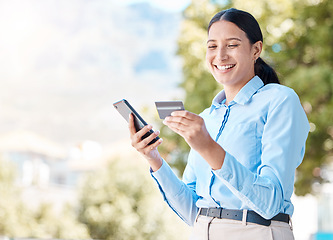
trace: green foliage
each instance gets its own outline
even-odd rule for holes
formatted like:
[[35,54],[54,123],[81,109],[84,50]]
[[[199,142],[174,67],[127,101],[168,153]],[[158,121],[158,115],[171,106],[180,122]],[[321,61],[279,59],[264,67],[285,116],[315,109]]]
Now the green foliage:
[[[57,238],[78,239],[89,238],[89,236],[84,225],[77,222],[75,212],[69,206],[60,213],[55,213],[52,206],[48,204],[43,204],[38,208],[32,211],[21,199],[21,191],[15,184],[16,175],[15,172],[15,166],[8,161],[0,160],[0,235],[16,238]],[[59,220],[61,216],[61,222]]]
[[[212,99],[221,88],[215,81],[205,67],[205,43],[207,36],[207,26],[210,19],[216,12],[226,8],[233,7],[247,11],[253,14],[258,20],[264,35],[264,45],[263,58],[277,70],[282,83],[293,88],[299,95],[311,124],[311,131],[308,138],[304,161],[297,170],[296,189],[296,195],[303,195],[312,192],[312,186],[314,182],[322,182],[322,177],[319,169],[328,164],[333,154],[332,96],[333,92],[333,40],[332,36],[333,28],[333,2],[329,0],[270,0],[264,1],[260,0],[246,1],[241,0],[223,1],[230,5],[212,4],[219,1],[200,0],[194,2],[185,10],[183,26],[178,45],[179,49],[178,53],[183,59],[183,71],[184,79],[181,85],[186,92],[185,103],[186,109],[195,113],[199,113],[210,105]],[[187,153],[189,149],[185,142],[179,137],[162,128],[162,136],[168,139],[168,144],[164,144],[163,152],[174,152],[167,157],[173,166],[177,168],[181,174],[185,166]]]
[[0,236],[6,236],[12,238],[68,239],[89,239],[146,240],[186,239],[186,225],[163,203],[162,198],[152,179],[149,175],[149,170],[141,166],[142,162],[134,162],[124,159],[112,161],[105,171],[92,173],[87,178],[81,190],[79,208],[75,209],[70,204],[55,212],[53,205],[48,203],[43,203],[35,209],[31,208],[21,200],[21,189],[15,185],[16,176],[15,166],[6,161],[0,160]]
[[42,203],[36,210],[31,213],[25,215],[31,218],[29,227],[28,231],[30,236],[36,238],[47,238],[70,239],[86,239],[90,238],[86,226],[83,224],[78,222],[77,215],[72,206],[68,205],[64,207],[61,211],[57,213],[55,212],[52,204]]
[[318,170],[329,163],[329,157],[333,155],[333,128],[332,124],[333,114],[333,73],[331,67],[327,65],[316,66],[310,67],[298,67],[290,76],[286,81],[291,86],[295,89],[302,98],[304,107],[307,113],[311,128],[307,142],[307,147],[304,161],[303,162],[298,169],[296,185],[296,194],[303,195],[311,191],[314,182],[320,182],[324,181]]
[[305,157],[303,162],[297,170],[297,176],[295,186],[295,193],[298,195],[304,195],[312,191],[313,183],[325,181],[320,174],[320,169],[330,162],[330,159],[333,155],[333,110],[333,40],[332,36],[333,26],[333,20],[332,16],[333,6],[333,2],[328,0],[322,0],[320,1],[307,1],[309,2],[298,1],[294,2],[294,13],[288,17],[289,30],[276,41],[281,50],[276,52],[270,47],[270,53],[281,74],[284,84],[293,88],[299,95],[310,122],[311,128],[307,142]]
[[19,192],[17,188],[15,187],[14,182],[16,174],[15,173],[15,169],[13,165],[6,161],[0,159],[0,221],[0,235],[9,235],[13,236],[17,232],[24,232],[26,228],[18,224],[22,219],[22,213],[26,212],[26,210],[23,206],[21,202],[17,198]]
[[[137,164],[125,159],[120,160],[112,160],[105,170],[90,175],[84,182],[81,195],[79,217],[80,221],[88,226],[91,237],[95,239],[140,240],[147,240],[152,239],[156,240],[173,239],[178,238],[170,229],[175,227],[174,220],[170,221],[169,215],[170,211],[163,202],[161,196],[149,175],[148,169],[144,169]],[[181,234],[178,233],[179,240]]]

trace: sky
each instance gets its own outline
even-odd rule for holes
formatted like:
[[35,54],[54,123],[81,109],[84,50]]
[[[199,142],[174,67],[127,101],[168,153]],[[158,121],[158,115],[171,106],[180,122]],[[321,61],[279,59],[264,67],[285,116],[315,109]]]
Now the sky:
[[[148,122],[155,120],[154,100],[180,99],[183,95],[178,85],[181,80],[181,59],[175,55],[177,49],[176,42],[180,27],[181,17],[181,10],[187,4],[181,1],[154,1],[154,8],[143,4],[134,8],[129,5],[135,1],[114,1],[102,0],[96,1],[38,0],[12,1],[0,1],[0,85],[0,138],[12,132],[23,131],[33,132],[63,145],[72,146],[86,140],[96,141],[106,145],[120,138],[128,138],[127,124],[113,108],[112,103],[123,98],[128,99],[137,110],[148,109],[144,116]],[[149,66],[142,65],[145,59],[150,61]]]
[[122,4],[126,5],[134,3],[143,2],[147,2],[151,4],[152,6],[168,11],[174,12],[178,12],[183,10],[190,4],[191,0],[124,0],[120,1],[114,0],[117,4]]

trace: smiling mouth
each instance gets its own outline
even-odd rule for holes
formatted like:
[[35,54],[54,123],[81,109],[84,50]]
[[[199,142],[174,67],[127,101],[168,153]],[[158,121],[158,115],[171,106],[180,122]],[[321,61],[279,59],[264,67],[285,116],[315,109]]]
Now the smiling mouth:
[[230,65],[225,65],[221,66],[215,65],[215,67],[219,70],[227,70],[232,68],[237,64],[228,64]]

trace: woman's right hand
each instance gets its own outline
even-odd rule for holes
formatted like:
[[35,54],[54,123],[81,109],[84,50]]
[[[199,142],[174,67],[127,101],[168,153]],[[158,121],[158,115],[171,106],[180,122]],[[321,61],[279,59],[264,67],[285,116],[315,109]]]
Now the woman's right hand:
[[146,158],[151,167],[153,171],[156,171],[161,167],[162,163],[162,159],[157,149],[157,147],[161,144],[163,140],[161,139],[157,140],[154,144],[148,145],[151,141],[159,135],[159,131],[155,131],[150,135],[147,138],[143,139],[142,138],[146,133],[152,129],[152,125],[147,125],[143,128],[137,132],[136,131],[134,124],[134,118],[132,114],[130,114],[129,119],[129,126],[131,141],[132,146],[140,153]]

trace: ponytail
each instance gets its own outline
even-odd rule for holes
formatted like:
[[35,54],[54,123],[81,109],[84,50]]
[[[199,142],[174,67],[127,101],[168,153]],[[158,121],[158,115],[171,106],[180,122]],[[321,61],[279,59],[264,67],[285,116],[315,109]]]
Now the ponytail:
[[256,61],[255,65],[254,66],[255,71],[255,75],[259,76],[265,85],[271,83],[275,83],[280,84],[278,77],[274,69],[265,62],[259,57]]

